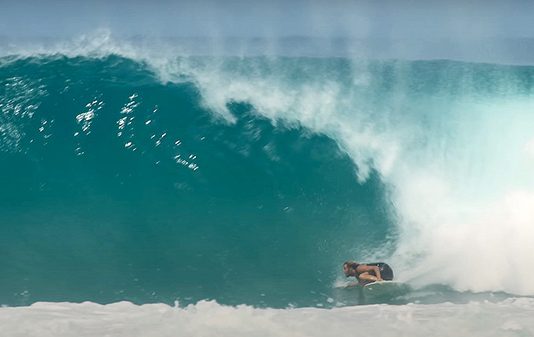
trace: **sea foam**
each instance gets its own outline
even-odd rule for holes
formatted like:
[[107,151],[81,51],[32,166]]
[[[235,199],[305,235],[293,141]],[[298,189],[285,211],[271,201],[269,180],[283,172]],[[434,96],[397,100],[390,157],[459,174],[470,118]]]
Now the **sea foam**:
[[105,305],[88,302],[78,304],[72,303],[36,303],[28,307],[0,308],[0,324],[3,336],[48,337],[93,336],[133,337],[138,336],[203,336],[231,337],[246,336],[337,336],[355,333],[376,336],[481,336],[485,337],[520,336],[531,336],[534,332],[534,299],[509,299],[501,303],[475,302],[464,304],[406,305],[402,306],[386,305],[375,305],[326,309],[310,308],[288,309],[261,309],[243,305],[235,307],[221,305],[212,301],[201,301],[183,308],[157,304],[134,305],[128,301]]

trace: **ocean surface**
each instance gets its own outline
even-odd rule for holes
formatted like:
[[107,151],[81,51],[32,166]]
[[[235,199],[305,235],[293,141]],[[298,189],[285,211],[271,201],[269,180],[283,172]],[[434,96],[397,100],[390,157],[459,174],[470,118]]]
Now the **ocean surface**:
[[[88,43],[24,49],[5,48],[0,55],[0,293],[0,324],[12,334],[38,336],[103,335],[111,326],[96,324],[102,317],[112,324],[116,336],[218,335],[320,335],[321,327],[331,326],[330,335],[345,333],[347,328],[385,335],[416,336],[433,333],[478,336],[530,336],[534,334],[534,268],[534,66],[434,60],[357,59],[340,57],[191,55],[106,42],[105,46]],[[341,265],[345,260],[389,262],[398,280],[410,286],[406,292],[366,297],[342,275]]]

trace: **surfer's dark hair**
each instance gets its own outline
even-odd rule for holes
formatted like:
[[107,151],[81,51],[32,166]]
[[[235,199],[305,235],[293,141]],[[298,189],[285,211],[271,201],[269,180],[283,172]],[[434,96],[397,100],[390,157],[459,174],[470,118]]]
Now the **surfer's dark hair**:
[[[347,261],[343,263],[343,267],[344,271],[346,266],[347,267],[346,269],[350,270],[354,270],[356,273],[356,268],[357,268],[359,264],[357,262],[351,261]],[[345,276],[347,277],[351,276],[351,275],[345,272]]]

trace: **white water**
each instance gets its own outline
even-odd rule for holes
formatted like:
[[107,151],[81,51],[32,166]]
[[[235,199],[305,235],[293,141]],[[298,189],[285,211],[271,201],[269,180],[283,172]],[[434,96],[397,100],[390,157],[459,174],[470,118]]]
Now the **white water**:
[[173,307],[162,304],[148,304],[139,306],[126,302],[104,305],[87,302],[79,304],[69,303],[36,303],[28,307],[0,308],[0,335],[12,337],[142,337],[158,336],[189,337],[289,336],[298,337],[359,335],[364,336],[395,336],[399,337],[456,336],[485,337],[534,336],[534,299],[510,299],[500,303],[476,302],[465,304],[407,305],[401,306],[377,305],[324,309],[309,308],[291,309],[259,309],[243,305],[235,307],[220,305],[214,302],[203,301],[185,308]]

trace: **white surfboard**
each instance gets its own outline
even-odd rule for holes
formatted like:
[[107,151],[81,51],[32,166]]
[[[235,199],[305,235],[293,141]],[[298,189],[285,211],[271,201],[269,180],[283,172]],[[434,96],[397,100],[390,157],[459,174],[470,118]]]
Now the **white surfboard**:
[[401,282],[393,281],[378,281],[376,282],[369,283],[363,286],[364,295],[369,296],[386,296],[391,297],[404,295],[410,291],[410,287],[406,284]]

